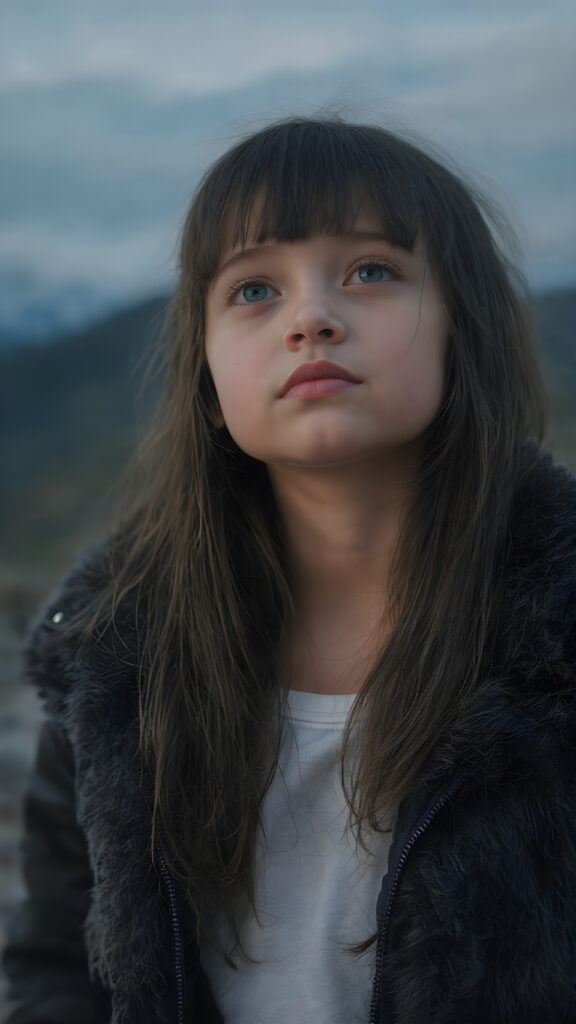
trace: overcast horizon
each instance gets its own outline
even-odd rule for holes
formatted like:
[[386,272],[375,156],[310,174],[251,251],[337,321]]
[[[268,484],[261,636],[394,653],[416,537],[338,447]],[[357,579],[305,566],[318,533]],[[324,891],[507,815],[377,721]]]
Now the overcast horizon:
[[474,3],[464,10],[449,0],[429,6],[422,0],[397,8],[369,0],[352,16],[349,3],[322,0],[311,5],[298,0],[282,8],[251,0],[238,7],[230,0],[204,8],[177,0],[164,0],[162,7],[147,0],[54,1],[6,0],[0,42],[0,92],[4,186],[0,200],[0,337],[7,338],[76,326],[116,306],[163,291],[172,285],[179,228],[196,183],[207,165],[241,136],[281,116],[339,111],[348,117],[406,129],[454,159],[470,181],[502,205],[519,235],[528,279],[535,290],[576,284],[575,128],[574,123],[576,13],[565,0],[551,0],[545,11],[531,2]]

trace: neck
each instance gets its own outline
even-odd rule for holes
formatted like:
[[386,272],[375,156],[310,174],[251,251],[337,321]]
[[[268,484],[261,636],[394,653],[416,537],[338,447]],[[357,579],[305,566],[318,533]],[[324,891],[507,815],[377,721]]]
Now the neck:
[[336,471],[303,470],[297,467],[268,468],[285,530],[290,559],[294,615],[285,625],[279,648],[279,671],[291,688],[330,693],[359,692],[372,665],[390,637],[394,619],[390,606],[390,571],[404,517],[411,504],[414,492],[415,469],[409,473],[404,463],[388,465],[388,473],[380,467],[358,465]]
[[286,535],[290,559],[295,608],[307,617],[322,609],[334,611],[372,601],[387,591],[391,562],[397,547],[402,521],[411,504],[414,492],[415,469],[403,460],[390,460],[384,468],[365,463],[326,469],[286,466],[268,468]]

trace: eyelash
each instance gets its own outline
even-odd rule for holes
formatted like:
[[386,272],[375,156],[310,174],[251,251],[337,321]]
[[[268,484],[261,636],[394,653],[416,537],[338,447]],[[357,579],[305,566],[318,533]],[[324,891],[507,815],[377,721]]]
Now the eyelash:
[[[390,272],[394,279],[399,279],[401,275],[397,267],[385,260],[376,258],[364,259],[351,269],[351,274],[366,266],[374,266],[381,267]],[[227,291],[225,301],[225,306],[230,306],[235,298],[244,287],[251,284],[260,284],[268,286],[269,283],[263,279],[250,277],[239,282],[231,286]],[[244,305],[257,305],[257,303],[244,303]],[[386,282],[374,282],[378,285]],[[360,282],[365,284],[368,288],[370,286],[364,282]]]

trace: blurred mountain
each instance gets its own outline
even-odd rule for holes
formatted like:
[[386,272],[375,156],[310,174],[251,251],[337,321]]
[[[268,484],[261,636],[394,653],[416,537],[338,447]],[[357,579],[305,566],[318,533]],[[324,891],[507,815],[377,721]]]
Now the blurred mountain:
[[167,300],[163,298],[151,300],[100,321],[84,331],[69,334],[45,344],[20,343],[0,351],[0,463],[2,467],[2,486],[23,482],[40,471],[82,452],[89,458],[94,450],[105,443],[126,445],[134,424],[134,398],[138,383],[139,364],[143,364],[161,324]]
[[[136,399],[150,351],[160,332],[168,300],[163,296],[127,309],[84,330],[44,344],[26,343],[0,350],[0,567],[34,567],[41,565],[57,568],[66,563],[80,544],[103,530],[116,498],[114,485],[136,441],[138,426]],[[542,360],[551,397],[551,423],[549,441],[558,459],[576,470],[576,287],[535,296],[534,309],[540,340]],[[153,388],[143,395],[140,407],[142,430],[153,398]]]
[[558,390],[564,392],[573,407],[576,401],[576,288],[549,291],[535,297],[533,306],[541,348],[541,352],[549,384],[554,392]]
[[33,341],[43,342],[64,334],[84,329],[107,313],[111,308],[118,309],[126,304],[103,290],[92,287],[82,280],[59,283],[44,279],[27,268],[13,265],[7,268],[0,265],[0,348]]
[[[153,342],[159,335],[167,304],[166,297],[149,300],[98,322],[85,331],[68,334],[47,344],[22,343],[0,350],[0,567],[59,567],[86,540],[105,527],[107,510],[114,499],[114,485],[134,446],[137,434],[136,398]],[[143,417],[152,398],[143,401]]]

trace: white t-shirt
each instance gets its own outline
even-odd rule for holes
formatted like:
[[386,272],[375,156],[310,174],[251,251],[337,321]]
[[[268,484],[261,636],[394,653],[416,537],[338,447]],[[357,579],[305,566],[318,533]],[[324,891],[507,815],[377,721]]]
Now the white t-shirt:
[[[343,731],[356,695],[330,695],[290,691],[278,768],[262,804],[264,835],[260,836],[255,867],[255,891],[259,921],[247,913],[238,925],[245,951],[257,962],[250,962],[235,953],[236,972],[208,942],[201,951],[201,961],[226,1024],[342,1024],[367,1022],[375,964],[375,943],[360,957],[351,955],[342,946],[362,942],[376,931],[376,903],[387,864],[393,821],[385,823],[389,830],[370,835],[368,855],[348,828],[348,813],[340,778],[340,759]],[[229,952],[233,946],[225,923],[216,913],[209,923],[209,936]]]

